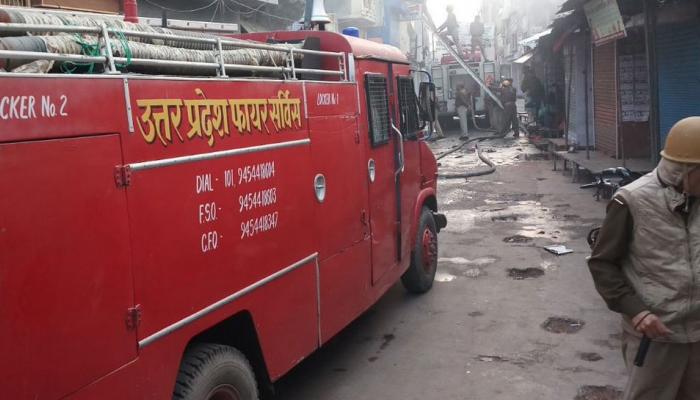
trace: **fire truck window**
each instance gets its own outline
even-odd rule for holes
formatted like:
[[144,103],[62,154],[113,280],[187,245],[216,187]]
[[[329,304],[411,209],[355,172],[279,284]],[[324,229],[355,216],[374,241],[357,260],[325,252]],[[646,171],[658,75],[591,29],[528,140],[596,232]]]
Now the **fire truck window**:
[[365,78],[367,99],[370,137],[373,146],[384,144],[389,142],[389,107],[388,102],[386,78],[382,76],[368,75]]
[[407,77],[400,77],[398,80],[398,85],[400,112],[400,130],[405,133],[407,138],[416,138],[420,127],[418,111],[417,100],[414,89],[414,84],[412,79]]

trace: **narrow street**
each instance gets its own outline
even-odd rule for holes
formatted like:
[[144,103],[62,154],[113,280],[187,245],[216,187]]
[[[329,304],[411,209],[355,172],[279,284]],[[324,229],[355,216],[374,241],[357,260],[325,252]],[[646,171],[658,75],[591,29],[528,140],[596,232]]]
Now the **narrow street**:
[[[621,355],[618,317],[607,310],[595,290],[585,262],[589,251],[585,238],[590,229],[600,223],[605,206],[561,173],[552,171],[552,164],[524,139],[507,138],[485,141],[481,146],[498,167],[494,174],[468,180],[441,180],[439,184],[440,207],[448,216],[448,226],[440,235],[440,253],[438,274],[432,291],[420,297],[411,296],[398,284],[378,303],[320,351],[312,355],[279,383],[276,399],[285,400],[442,399],[517,400],[616,399],[626,380]],[[441,160],[441,173],[455,173],[485,166],[467,149],[454,153]],[[556,256],[545,251],[543,245],[564,244],[573,250],[572,254]],[[454,136],[432,144],[437,155],[460,143]]]

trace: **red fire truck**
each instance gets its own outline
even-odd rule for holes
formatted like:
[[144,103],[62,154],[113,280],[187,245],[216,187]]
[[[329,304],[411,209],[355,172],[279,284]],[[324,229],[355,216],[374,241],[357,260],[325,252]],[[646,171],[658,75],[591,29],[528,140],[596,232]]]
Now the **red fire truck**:
[[[449,53],[442,56],[440,64],[432,67],[432,76],[435,83],[439,117],[442,125],[447,127],[455,125],[454,120],[457,116],[455,102],[458,86],[465,86],[473,98],[473,103],[470,112],[475,111],[475,117],[484,118],[488,113],[486,95],[476,82]],[[495,63],[482,61],[479,53],[474,57],[465,52],[464,59],[470,69],[488,85],[495,83]]]
[[[435,157],[422,139],[421,129],[431,112],[421,112],[407,60],[397,49],[356,38],[320,31],[258,33],[234,38],[183,37],[96,25],[28,25],[0,23],[1,36],[52,33],[42,40],[51,44],[58,34],[100,38],[100,52],[76,54],[12,48],[0,38],[0,68],[11,71],[14,64],[31,65],[32,59],[54,62],[48,73],[0,73],[0,355],[0,391],[3,399],[256,399],[283,375],[372,305],[399,279],[410,292],[421,293],[431,288],[437,264],[437,233],[447,222],[437,211]],[[177,41],[207,45],[219,56],[206,61],[148,59],[136,53],[137,41]],[[266,66],[226,62],[227,46],[283,55],[287,63]],[[131,57],[118,55],[126,37],[133,47]],[[154,73],[149,68],[162,68],[168,75]],[[175,71],[195,71],[192,77]]]

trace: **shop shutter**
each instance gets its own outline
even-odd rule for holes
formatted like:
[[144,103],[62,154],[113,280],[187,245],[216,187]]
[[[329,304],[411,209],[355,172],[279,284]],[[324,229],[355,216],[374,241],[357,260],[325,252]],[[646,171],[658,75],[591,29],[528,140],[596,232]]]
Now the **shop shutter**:
[[664,144],[668,132],[675,122],[685,117],[692,116],[700,116],[700,53],[700,24],[695,22],[679,25],[668,25],[657,27],[657,55],[658,63],[660,146]]
[[596,149],[612,156],[617,156],[617,139],[618,111],[617,97],[616,60],[616,42],[610,43],[594,48],[594,74],[593,78],[594,82],[594,115],[595,139]]

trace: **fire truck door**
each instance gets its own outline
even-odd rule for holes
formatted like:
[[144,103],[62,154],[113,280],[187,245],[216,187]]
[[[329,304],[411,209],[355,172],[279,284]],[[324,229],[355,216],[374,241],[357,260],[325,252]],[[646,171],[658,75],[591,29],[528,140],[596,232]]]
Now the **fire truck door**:
[[136,357],[136,333],[127,324],[128,309],[133,306],[133,294],[126,198],[125,192],[115,184],[114,167],[122,163],[119,135],[103,135],[89,137],[0,144],[0,234],[0,322],[0,353],[3,357],[2,378],[3,398],[12,399],[34,398],[61,398],[118,368]]
[[[396,133],[392,131],[390,115],[389,92],[389,80],[385,74],[368,73],[364,76],[369,136],[369,147],[367,161],[369,188],[370,212],[372,243],[372,280],[373,284],[377,283],[383,275],[398,263],[398,254],[397,197],[396,185],[397,174],[395,137]],[[388,71],[384,63],[384,71]]]

